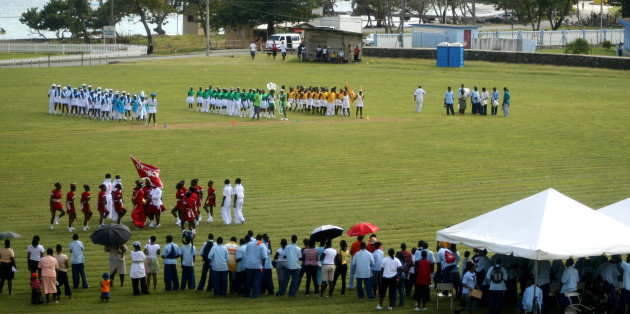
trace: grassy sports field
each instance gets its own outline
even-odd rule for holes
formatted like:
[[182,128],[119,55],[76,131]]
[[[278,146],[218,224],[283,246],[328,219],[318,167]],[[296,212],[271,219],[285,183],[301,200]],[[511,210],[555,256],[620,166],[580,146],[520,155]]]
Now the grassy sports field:
[[[405,242],[412,248],[420,238],[434,244],[435,231],[552,187],[595,209],[630,196],[630,156],[628,71],[565,67],[469,62],[461,69],[435,68],[435,61],[425,60],[365,58],[361,64],[339,65],[273,61],[267,57],[240,56],[168,60],[87,67],[0,69],[0,117],[0,231],[13,230],[24,236],[11,242],[18,262],[13,297],[8,297],[6,288],[0,296],[1,306],[14,312],[31,312],[25,250],[34,234],[39,234],[45,248],[61,243],[66,249],[71,240],[65,216],[54,231],[49,230],[48,198],[54,182],[60,181],[66,194],[70,182],[92,185],[93,201],[105,173],[122,175],[127,207],[131,210],[130,191],[137,174],[128,155],[161,168],[165,203],[169,210],[174,204],[174,184],[181,179],[214,180],[220,201],[223,179],[241,177],[245,188],[244,225],[223,226],[217,209],[214,224],[203,223],[197,230],[196,246],[198,250],[209,231],[224,238],[244,236],[248,229],[269,234],[275,251],[281,239],[296,234],[305,238],[317,225],[334,224],[346,229],[363,220],[381,226],[378,237],[387,249]],[[132,297],[129,277],[121,290],[116,282],[110,304],[98,304],[100,275],[109,269],[103,247],[91,244],[88,232],[78,232],[86,247],[86,267],[90,289],[73,291],[76,300],[36,308],[62,312],[110,312],[126,310],[180,312],[243,310],[249,312],[373,312],[376,300],[358,300],[353,290],[341,298],[338,289],[332,299],[305,298],[303,285],[297,298],[262,297],[257,300],[234,298],[218,299],[204,292],[164,292],[161,274],[157,291],[150,296]],[[355,91],[362,87],[366,94],[364,113],[369,119],[311,116],[289,112],[289,121],[251,121],[188,111],[184,100],[189,86],[264,87],[269,81],[287,85],[343,86],[347,80]],[[158,93],[158,128],[49,115],[46,93],[51,83],[79,85],[83,83],[132,92]],[[445,116],[442,98],[447,86],[458,87],[462,82],[468,87],[509,87],[512,97],[509,117]],[[164,216],[162,228],[134,231],[133,239],[145,243],[150,235],[157,235],[160,245],[167,234],[179,235],[171,217]],[[427,92],[422,114],[414,113],[413,91],[420,83]],[[404,311],[412,311],[413,301],[408,299]],[[196,262],[197,281],[202,263]],[[98,222],[94,218],[90,224],[93,231]],[[434,299],[428,309],[435,311]],[[129,216],[123,221],[131,227]]]

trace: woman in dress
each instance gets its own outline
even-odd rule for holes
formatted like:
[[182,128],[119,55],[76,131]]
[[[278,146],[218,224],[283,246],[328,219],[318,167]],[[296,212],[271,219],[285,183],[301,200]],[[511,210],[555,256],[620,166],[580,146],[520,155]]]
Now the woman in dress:
[[147,287],[150,287],[151,278],[153,278],[154,287],[154,291],[156,290],[157,280],[157,275],[159,272],[159,264],[158,257],[160,254],[160,245],[156,243],[156,236],[151,236],[150,241],[146,244],[144,248],[144,252],[147,257],[145,270],[147,275]]
[[39,262],[38,267],[41,272],[41,278],[42,284],[46,298],[46,302],[49,303],[51,293],[53,296],[53,302],[58,303],[57,291],[56,286],[56,272],[59,267],[57,260],[53,255],[54,252],[52,248],[48,248],[46,252],[47,256],[41,258]]
[[156,122],[157,104],[156,93],[151,93],[151,97],[148,101],[148,122],[147,126],[150,126],[151,118],[153,118],[154,126],[156,126]]

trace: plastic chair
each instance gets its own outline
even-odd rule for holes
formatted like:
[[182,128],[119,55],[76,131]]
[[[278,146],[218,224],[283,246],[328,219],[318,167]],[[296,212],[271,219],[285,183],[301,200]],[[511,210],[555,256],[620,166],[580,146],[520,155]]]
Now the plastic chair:
[[[439,299],[443,297],[449,297],[450,299],[450,308],[452,312],[453,310],[453,299],[454,295],[453,290],[454,288],[452,283],[438,283],[436,289],[436,308],[439,313]],[[449,295],[445,296],[441,295],[442,290],[443,291],[449,291]]]
[[564,295],[568,298],[570,303],[565,312],[566,313],[576,313],[582,311],[582,310],[587,311],[592,311],[592,308],[586,306],[581,304],[581,299],[580,294],[576,291],[572,291],[574,292],[565,292]]

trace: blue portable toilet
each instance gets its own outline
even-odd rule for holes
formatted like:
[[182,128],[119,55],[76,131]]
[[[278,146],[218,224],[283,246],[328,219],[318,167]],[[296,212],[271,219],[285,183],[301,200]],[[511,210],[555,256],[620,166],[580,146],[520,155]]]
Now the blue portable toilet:
[[464,46],[460,43],[453,43],[448,45],[448,66],[451,67],[463,67],[464,65]]
[[437,44],[437,66],[440,67],[448,67],[449,65],[449,43],[445,42],[444,42]]

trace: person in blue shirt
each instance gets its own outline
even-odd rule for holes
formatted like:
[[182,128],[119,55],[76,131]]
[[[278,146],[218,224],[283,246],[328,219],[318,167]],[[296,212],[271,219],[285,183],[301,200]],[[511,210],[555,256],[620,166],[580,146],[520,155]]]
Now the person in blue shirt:
[[273,277],[273,265],[271,261],[271,243],[269,238],[267,234],[263,234],[263,243],[266,248],[266,253],[267,257],[264,262],[262,284],[262,293],[267,292],[268,295],[274,295],[274,285],[272,275]]
[[243,295],[245,291],[246,273],[244,257],[245,257],[246,247],[248,242],[249,236],[246,236],[246,238],[242,238],[238,241],[240,245],[236,252],[236,259],[237,265],[235,275],[235,280],[234,282],[236,287],[236,291],[238,295]]
[[83,244],[79,239],[78,234],[73,234],[73,242],[69,246],[69,250],[72,255],[71,256],[70,262],[72,270],[73,283],[74,289],[78,289],[80,278],[82,281],[82,286],[84,289],[89,288],[86,278],[84,267],[84,248]]
[[372,254],[374,258],[374,264],[372,267],[372,286],[373,294],[377,296],[381,285],[381,276],[382,278],[381,264],[384,258],[384,254],[382,250],[382,242],[375,242],[374,244],[375,250]]
[[508,117],[508,111],[510,103],[510,95],[508,90],[507,87],[504,87],[503,103],[502,108],[504,113],[504,117]]
[[202,271],[199,282],[197,286],[197,291],[203,291],[206,281],[206,277],[208,277],[208,282],[207,291],[212,290],[212,269],[210,264],[210,260],[208,259],[208,255],[210,251],[214,245],[214,236],[211,232],[208,235],[208,240],[204,243],[199,251],[203,261],[202,267]]
[[300,248],[296,244],[298,239],[297,235],[292,235],[291,240],[291,244],[287,245],[284,249],[283,253],[286,259],[286,266],[284,272],[283,279],[281,283],[278,291],[276,295],[283,296],[289,283],[291,280],[291,284],[289,288],[289,296],[294,297],[297,293],[299,281],[300,266],[299,262],[302,257],[302,253]]
[[498,110],[499,100],[499,93],[496,89],[496,87],[493,87],[493,91],[491,95],[491,113],[492,115],[496,115]]
[[536,299],[536,303],[538,307],[539,312],[542,311],[542,305],[543,296],[541,288],[535,286],[532,279],[529,279],[527,284],[528,286],[524,292],[521,306],[523,310],[531,312],[533,311],[534,303],[534,299]]
[[477,113],[480,113],[481,115],[481,104],[480,102],[481,98],[477,87],[476,86],[472,89],[474,90],[471,92],[472,112],[473,115]]
[[473,262],[469,262],[466,266],[467,271],[464,275],[461,282],[462,290],[460,302],[462,307],[458,310],[454,310],[455,313],[459,313],[464,310],[470,311],[471,314],[477,307],[477,299],[469,297],[470,291],[478,288],[476,277],[476,264]]
[[265,261],[268,257],[267,252],[267,246],[262,243],[262,235],[258,234],[255,239],[255,240],[248,243],[246,248],[245,255],[246,281],[245,292],[245,296],[251,296],[253,298],[257,298],[260,293],[262,282],[262,274],[264,270],[263,267]]
[[444,100],[444,107],[445,105],[447,115],[449,115],[449,113],[454,116],[454,110],[453,106],[454,102],[454,95],[452,91],[450,86],[449,85],[447,92],[445,93]]
[[571,304],[570,299],[564,293],[577,291],[577,284],[579,281],[579,275],[577,270],[574,266],[574,260],[570,257],[566,262],[566,267],[561,277],[560,281],[562,285],[558,296],[561,310],[561,313],[565,313],[566,308]]
[[625,262],[621,261],[619,266],[622,272],[622,285],[620,293],[621,293],[620,301],[619,306],[620,313],[624,314],[628,312],[627,307],[630,303],[630,254],[628,254]]
[[316,279],[319,286],[321,287],[322,283],[321,272],[322,267],[321,264],[322,255],[325,249],[325,241],[320,241],[319,245],[320,246],[316,248],[318,252],[318,259],[320,260],[320,264],[317,268],[317,274]]
[[228,271],[228,267],[227,263],[229,255],[227,249],[223,245],[223,238],[218,236],[216,245],[213,246],[208,255],[208,259],[210,260],[212,268],[212,276],[211,278],[215,296],[227,296],[227,291],[228,277],[227,275]]
[[194,263],[195,257],[198,253],[196,249],[192,243],[194,238],[194,234],[189,230],[185,230],[183,234],[182,239],[183,244],[179,251],[181,255],[182,277],[180,287],[183,291],[188,285],[188,289],[192,290],[196,289],[195,288]]
[[363,298],[364,294],[363,287],[365,286],[366,293],[368,298],[371,299],[375,297],[372,291],[372,268],[375,264],[373,255],[366,250],[366,246],[365,242],[361,242],[360,247],[360,251],[356,253],[353,257],[351,262],[351,266],[355,268],[355,277],[357,282],[357,286],[356,284],[358,298]]
[[170,291],[171,289],[178,290],[179,288],[179,282],[177,270],[176,266],[177,264],[177,259],[180,255],[179,248],[176,244],[172,243],[173,239],[172,235],[166,235],[166,241],[167,243],[164,248],[162,252],[162,257],[164,260],[164,274],[165,290]]

